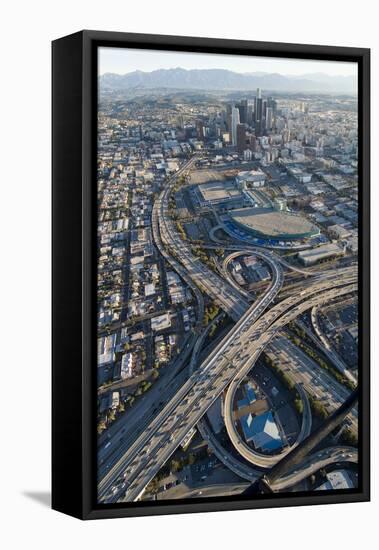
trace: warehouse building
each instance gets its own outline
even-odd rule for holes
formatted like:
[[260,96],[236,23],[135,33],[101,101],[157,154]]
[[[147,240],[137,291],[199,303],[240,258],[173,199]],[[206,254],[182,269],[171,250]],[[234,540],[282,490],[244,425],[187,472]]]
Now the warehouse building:
[[214,181],[206,183],[198,185],[196,195],[201,207],[206,208],[206,207],[210,208],[215,207],[223,209],[229,209],[242,207],[246,200],[242,192],[230,181],[220,182],[222,181]]
[[281,437],[277,426],[271,411],[268,411],[260,415],[253,417],[251,413],[241,418],[241,424],[246,442],[252,441],[256,449],[266,452],[277,450],[283,446]]
[[116,338],[117,336],[115,332],[113,334],[106,336],[98,338],[98,366],[100,367],[107,364],[112,362],[115,358],[115,350]]
[[156,332],[162,330],[164,330],[171,327],[171,318],[169,313],[166,313],[155,317],[151,319],[151,329]]
[[302,251],[298,253],[298,258],[304,266],[310,266],[324,260],[344,255],[344,249],[340,247],[337,243],[329,243],[331,244],[326,244],[313,249]]
[[327,480],[321,485],[316,490],[332,490],[347,489],[351,489],[355,487],[351,479],[347,470],[335,470],[327,473]]
[[263,187],[266,182],[266,174],[261,170],[252,170],[246,171],[239,172],[236,178],[236,183],[239,188],[244,189],[248,187]]

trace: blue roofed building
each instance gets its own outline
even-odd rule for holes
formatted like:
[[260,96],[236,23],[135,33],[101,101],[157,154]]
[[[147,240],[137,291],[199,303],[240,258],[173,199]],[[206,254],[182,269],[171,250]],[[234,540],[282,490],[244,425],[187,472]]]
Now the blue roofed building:
[[237,401],[237,405],[238,409],[240,409],[244,407],[249,405],[249,402],[247,398],[242,398],[242,399]]
[[253,419],[253,418],[250,412],[248,415],[245,415],[240,418],[240,421],[243,432],[246,442],[250,442],[253,439],[254,433],[252,429]]
[[249,403],[250,404],[251,404],[257,400],[256,395],[254,390],[250,383],[245,386],[245,391],[246,397]]
[[245,396],[241,399],[237,401],[237,406],[239,410],[244,407],[250,405],[256,401],[257,399],[255,392],[251,384],[249,383],[244,386],[244,392]]
[[246,442],[252,441],[256,450],[269,451],[273,451],[282,447],[282,440],[271,410],[258,416],[253,417],[251,413],[240,418],[240,421]]

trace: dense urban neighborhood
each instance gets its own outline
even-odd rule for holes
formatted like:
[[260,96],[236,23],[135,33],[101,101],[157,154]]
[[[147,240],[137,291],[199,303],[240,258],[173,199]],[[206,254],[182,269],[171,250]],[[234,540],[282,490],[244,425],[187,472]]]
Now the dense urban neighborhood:
[[[98,502],[102,504],[243,495],[287,456],[294,456],[286,471],[266,482],[273,493],[353,489],[358,486],[358,404],[354,401],[340,422],[321,438],[319,430],[348,399],[358,384],[358,205],[359,199],[357,97],[352,94],[266,89],[211,89],[150,87],[124,88],[106,75],[99,78],[98,145],[98,182],[97,365]],[[312,439],[313,447],[299,459],[303,440]]]

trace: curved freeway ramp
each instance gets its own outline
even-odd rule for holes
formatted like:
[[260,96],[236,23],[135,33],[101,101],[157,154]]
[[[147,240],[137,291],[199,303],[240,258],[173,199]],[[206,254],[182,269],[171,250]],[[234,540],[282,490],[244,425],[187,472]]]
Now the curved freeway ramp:
[[285,489],[301,481],[305,478],[309,476],[323,468],[332,464],[341,462],[358,463],[358,452],[356,448],[347,446],[336,446],[323,449],[322,451],[309,455],[306,460],[287,474],[273,482],[271,486],[272,490],[275,492]]
[[[296,305],[306,298],[307,294],[313,297],[307,301],[307,308],[320,301],[320,292],[324,292],[325,299],[330,299],[335,291],[335,279],[316,283],[301,296],[297,295],[280,303],[273,315],[271,309],[255,323],[251,323],[248,314],[239,324],[231,339],[228,347],[221,346],[219,352],[196,371],[173,399],[153,422],[147,433],[142,434],[135,444],[101,483],[102,500],[107,502],[128,501],[139,499],[146,486],[176,449],[189,431],[200,419],[212,404],[236,376],[245,365],[246,359],[251,356],[255,360],[263,348],[278,331],[283,326],[298,315]],[[349,293],[357,289],[354,275],[346,275],[338,284],[349,284],[344,288],[338,288],[339,293]],[[128,489],[120,489],[109,495],[112,486],[118,487],[117,477],[126,475],[128,480]],[[333,290],[327,291],[331,286]],[[124,496],[119,495],[123,492]]]
[[250,245],[244,242],[239,244],[228,243],[219,239],[215,236],[215,232],[220,229],[223,229],[222,226],[217,226],[212,228],[209,234],[211,240],[218,245],[205,245],[204,248],[222,248],[226,250],[245,251],[242,253],[257,254],[263,250],[265,251],[266,255],[270,256],[284,267],[290,270],[308,277],[311,276],[323,275],[326,271],[318,271],[300,268],[289,263],[280,255],[269,248],[262,247],[258,248],[254,245]]
[[[253,367],[266,346],[279,331],[282,328],[291,321],[295,319],[299,314],[311,308],[316,303],[326,303],[337,295],[342,295],[357,291],[357,284],[351,284],[345,287],[330,290],[316,295],[302,303],[298,306],[290,309],[283,315],[273,322],[267,331],[263,332],[261,336],[255,345],[255,350],[249,356],[244,364],[240,369],[228,388],[225,400],[225,423],[228,434],[235,448],[247,461],[256,466],[263,468],[270,468],[285,456],[297,445],[303,440],[310,431],[309,427],[303,425],[296,443],[291,447],[284,450],[280,453],[275,455],[264,455],[254,450],[245,443],[241,438],[235,426],[232,413],[236,392],[240,384],[247,374]],[[273,314],[275,309],[280,309],[282,302],[270,310]],[[311,421],[311,417],[307,422]]]

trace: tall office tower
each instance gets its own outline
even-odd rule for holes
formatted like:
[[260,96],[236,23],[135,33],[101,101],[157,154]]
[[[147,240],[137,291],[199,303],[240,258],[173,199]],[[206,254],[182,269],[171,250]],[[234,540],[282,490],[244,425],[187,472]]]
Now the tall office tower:
[[240,118],[240,122],[244,124],[247,123],[248,105],[247,99],[243,99],[245,100],[241,100],[236,106],[239,110]]
[[239,111],[237,107],[233,107],[232,110],[232,119],[231,123],[232,129],[231,128],[232,138],[232,143],[234,146],[237,145],[237,126],[240,122],[239,113]]
[[261,90],[259,87],[257,90],[257,94],[255,100],[255,113],[254,118],[256,134],[258,136],[262,135],[263,127],[263,103],[261,95]]
[[246,128],[245,124],[237,124],[236,133],[237,134],[236,139],[236,143],[238,152],[243,153],[243,152],[246,148]]
[[273,128],[273,108],[271,107],[266,107],[265,124],[267,130],[271,131]]
[[197,119],[196,124],[197,137],[199,140],[203,140],[205,136],[205,127],[203,121]]
[[272,108],[274,116],[275,116],[277,109],[277,102],[273,97],[269,97],[267,100],[267,106]]
[[247,111],[247,123],[248,125],[252,125],[253,121],[253,106],[252,104],[248,104]]
[[232,130],[232,114],[228,114],[227,117],[227,122],[226,127],[230,134],[231,134]]
[[272,129],[277,127],[276,126],[277,106],[277,101],[271,97],[267,99],[267,107],[272,109]]
[[266,115],[267,103],[267,99],[262,99],[262,132],[263,134],[266,129]]
[[231,104],[227,104],[226,107],[226,128],[230,133],[232,129],[232,110],[233,106]]
[[220,126],[222,127],[223,131],[227,131],[228,130],[227,123],[227,115],[226,110],[224,111],[222,111],[220,118]]

